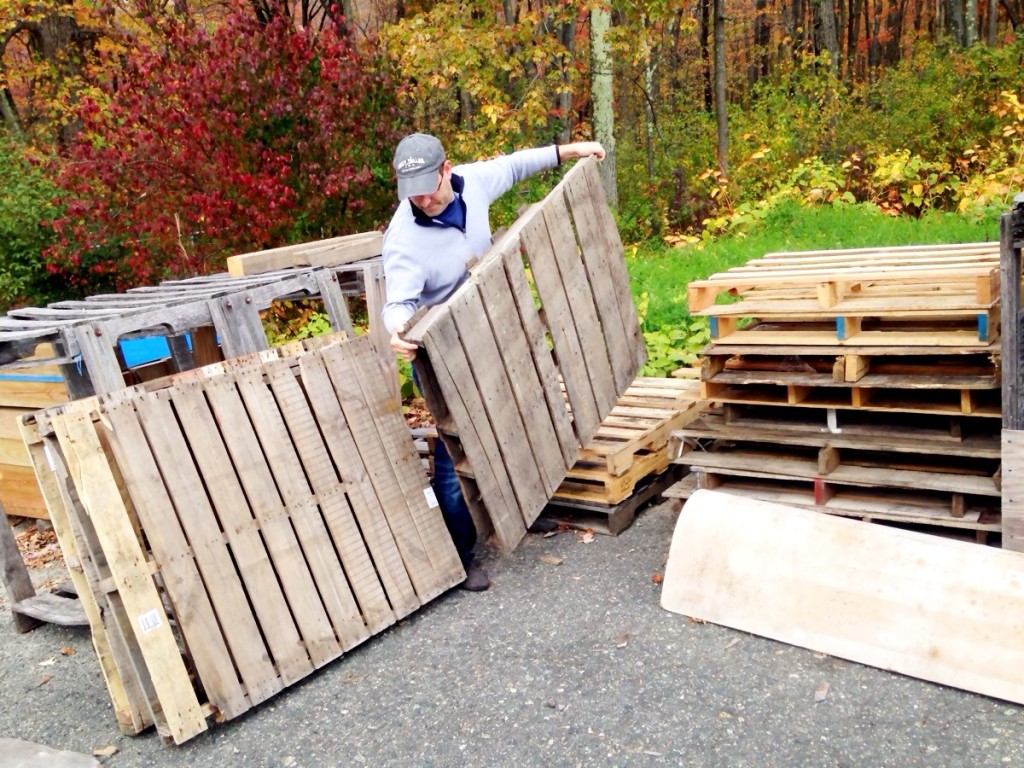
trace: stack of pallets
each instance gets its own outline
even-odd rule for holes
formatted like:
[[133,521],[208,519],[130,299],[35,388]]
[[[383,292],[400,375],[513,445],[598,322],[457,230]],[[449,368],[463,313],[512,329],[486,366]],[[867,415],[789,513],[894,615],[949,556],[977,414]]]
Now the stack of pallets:
[[549,518],[612,535],[619,533],[633,521],[637,509],[677,480],[677,473],[670,472],[669,439],[673,432],[692,421],[700,411],[699,383],[694,379],[640,377],[633,382],[601,425],[595,436],[582,451],[579,459],[559,487],[544,514]]
[[[689,286],[690,312],[711,317],[712,344],[706,349],[701,374],[701,394],[714,408],[675,435],[673,460],[690,467],[691,473],[665,494],[685,498],[698,486],[845,515],[972,529],[980,534],[999,530],[1000,413],[998,243],[772,254]],[[739,297],[731,303],[714,303],[725,296]]]

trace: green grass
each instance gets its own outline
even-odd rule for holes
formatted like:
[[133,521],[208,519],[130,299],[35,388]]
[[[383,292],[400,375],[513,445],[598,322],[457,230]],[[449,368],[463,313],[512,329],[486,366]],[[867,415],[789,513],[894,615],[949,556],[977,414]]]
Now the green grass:
[[998,241],[998,217],[977,221],[953,214],[930,214],[918,219],[889,217],[869,205],[807,208],[788,204],[772,211],[756,229],[708,242],[674,248],[659,242],[627,246],[626,253],[634,298],[643,315],[645,332],[690,325],[685,291],[688,283],[745,263],[769,252],[925,244]]

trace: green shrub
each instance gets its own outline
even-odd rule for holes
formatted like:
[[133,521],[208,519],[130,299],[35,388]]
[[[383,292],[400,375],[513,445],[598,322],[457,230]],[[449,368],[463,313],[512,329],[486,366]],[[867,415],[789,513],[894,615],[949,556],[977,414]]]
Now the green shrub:
[[57,288],[42,265],[41,253],[51,242],[53,233],[42,225],[53,219],[58,209],[52,202],[55,189],[39,168],[29,160],[19,146],[0,141],[0,312],[23,304],[44,304],[55,296]]

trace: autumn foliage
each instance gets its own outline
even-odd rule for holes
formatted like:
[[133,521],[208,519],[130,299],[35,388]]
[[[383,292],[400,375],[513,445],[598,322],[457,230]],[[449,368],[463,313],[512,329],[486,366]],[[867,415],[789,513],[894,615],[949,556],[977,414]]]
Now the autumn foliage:
[[78,112],[83,128],[58,176],[65,213],[54,222],[57,243],[45,253],[48,270],[65,277],[70,285],[125,287],[171,277],[223,270],[226,256],[251,250],[371,229],[381,224],[394,202],[389,161],[397,137],[393,87],[381,64],[344,34],[329,28],[317,33],[297,29],[283,15],[265,25],[241,9],[223,19],[213,31],[184,17],[161,25],[162,44],[139,49],[104,99],[85,99]]

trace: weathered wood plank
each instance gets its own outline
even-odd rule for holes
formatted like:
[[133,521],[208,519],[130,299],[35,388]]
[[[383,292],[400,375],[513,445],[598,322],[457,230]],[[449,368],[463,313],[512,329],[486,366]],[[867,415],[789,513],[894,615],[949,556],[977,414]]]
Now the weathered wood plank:
[[390,463],[399,487],[409,507],[411,517],[433,569],[435,582],[432,596],[420,598],[426,601],[460,583],[465,579],[465,572],[439,509],[433,505],[429,481],[415,448],[409,437],[408,428],[396,401],[391,398],[390,387],[378,376],[379,368],[374,345],[366,338],[332,348],[348,357],[361,391],[363,400],[373,418],[379,441]]
[[533,363],[543,389],[544,398],[555,432],[565,468],[571,467],[576,461],[580,448],[580,442],[573,432],[572,421],[559,382],[559,373],[548,345],[547,333],[539,317],[525,273],[517,242],[515,247],[506,250],[502,256],[503,264],[511,296],[518,310],[521,324],[533,359]]
[[117,616],[117,607],[100,586],[106,563],[101,551],[97,555],[79,518],[78,501],[70,495],[71,480],[56,437],[49,434],[36,444],[34,435],[29,443],[34,465],[40,476],[40,486],[45,493],[51,522],[60,542],[72,581],[75,585],[90,622],[91,637],[112,702],[115,716],[122,733],[135,735],[155,723],[147,693],[138,677]]
[[[280,492],[331,624],[328,628],[318,623],[314,643],[323,656],[314,662],[320,665],[340,654],[348,637],[362,629],[362,621],[342,568],[318,509],[316,499],[308,485],[294,446],[273,396],[263,380],[262,371],[254,366],[243,370],[234,370],[232,374],[261,445],[274,481]],[[343,639],[339,646],[336,637]]]
[[420,605],[404,565],[393,534],[352,435],[321,353],[302,356],[299,362],[303,386],[311,402],[328,451],[341,476],[363,539],[371,556],[391,607],[367,598],[362,604],[368,623],[374,624],[392,621],[408,615]]
[[[545,487],[547,483],[542,475],[528,439],[528,431],[524,424],[501,354],[494,337],[477,286],[473,286],[448,306],[472,373],[472,381],[480,393],[491,429],[500,439],[498,445],[518,502],[518,508],[526,526],[532,524],[550,497]],[[497,322],[507,324],[507,319],[499,318]]]
[[272,556],[260,532],[260,522],[253,514],[200,382],[176,381],[169,393],[176,415],[216,512],[222,530],[241,578],[282,683],[288,685],[305,676],[312,669],[280,584],[272,566]]
[[545,494],[550,497],[564,476],[565,469],[557,435],[528,343],[505,271],[503,262],[477,276],[477,280],[480,298],[490,324],[498,359],[505,368],[507,380],[515,397],[515,402],[524,426],[525,437],[539,469]]
[[346,497],[347,485],[339,479],[306,395],[287,361],[279,361],[265,366],[265,371],[295,444],[306,474],[318,499],[329,531],[358,604],[366,626],[357,629],[345,640],[351,647],[393,623],[394,617]]
[[[600,417],[601,419],[614,405],[618,393],[609,357],[610,352],[586,271],[582,262],[567,208],[563,199],[556,195],[546,202],[543,215],[561,279],[575,326]],[[623,389],[628,385],[628,381],[623,381]]]
[[500,439],[491,428],[480,392],[474,388],[463,386],[464,382],[472,381],[472,372],[451,317],[446,315],[430,326],[424,338],[424,343],[445,402],[452,414],[455,423],[460,426],[459,437],[467,456],[472,456],[471,465],[501,549],[506,552],[512,551],[526,533],[526,528],[510,478],[499,448]]
[[314,665],[319,666],[339,654],[334,633],[292,525],[289,521],[288,511],[275,484],[258,436],[243,405],[240,395],[229,375],[219,375],[204,381],[203,387],[235,469],[261,530],[308,655]]
[[[601,233],[595,240],[600,243],[600,251],[607,264],[620,315],[624,326],[628,343],[633,355],[632,360],[634,374],[647,361],[647,353],[632,297],[629,277],[624,258],[624,251],[619,233],[611,214],[597,167],[596,161],[586,161],[578,164],[580,173],[586,178],[591,204],[594,211],[595,221]],[[590,263],[591,255],[584,240],[585,257]]]
[[609,215],[607,209],[599,209],[595,204],[584,170],[569,173],[563,182],[565,197],[579,243],[579,250],[596,306],[612,366],[616,391],[621,392],[628,386],[636,372],[635,352],[630,345],[637,341],[636,313],[626,284],[626,292],[621,294],[621,275],[613,274],[612,259],[622,259],[621,242],[607,239],[608,233],[600,219]]
[[[210,525],[212,514],[176,427],[170,424],[174,417],[166,403],[154,397],[140,403],[138,415],[128,403],[105,407],[102,412],[110,425],[110,444],[158,564],[194,662],[211,704],[231,719],[250,708],[245,691],[257,701],[262,700],[261,686],[266,678],[276,681],[276,674],[265,658],[257,627],[248,612],[244,594],[236,588],[229,554],[210,539],[219,534],[219,526]],[[171,481],[173,499],[161,476],[160,465]],[[243,689],[234,671],[233,655],[247,688]],[[192,557],[181,557],[191,547]],[[175,504],[180,511],[181,522],[175,512]],[[205,584],[214,587],[209,595]]]
[[1010,701],[1024,703],[1024,650],[1018,640],[1024,630],[1024,561],[1019,554],[889,527],[868,525],[785,506],[708,491],[696,491],[680,514],[670,550],[661,603],[668,610],[892,671]]
[[[366,375],[365,370],[361,371],[355,358],[355,348],[360,344],[358,339],[350,343],[326,348],[321,352],[332,383],[353,438],[389,524],[417,596],[422,603],[437,595],[437,588],[426,542],[421,538],[411,505],[413,501],[406,498],[398,476],[382,444],[373,415],[365,404],[359,378]],[[366,337],[365,343],[373,343]]]
[[578,336],[557,264],[553,246],[542,218],[531,226],[523,228],[521,237],[540,300],[561,374],[572,406],[574,431],[582,444],[589,443],[600,420],[599,409],[584,361],[584,352]]
[[206,301],[213,324],[216,328],[225,357],[237,357],[270,348],[259,315],[257,306],[246,293],[238,293]]
[[144,661],[160,705],[159,713],[175,743],[180,743],[206,730],[206,722],[151,576],[145,555],[131,526],[118,483],[112,473],[102,446],[87,416],[82,414],[64,414],[54,420],[62,450],[71,465],[79,495],[93,522],[95,533],[103,548],[119,600],[123,603],[125,614],[131,621],[132,639]]

